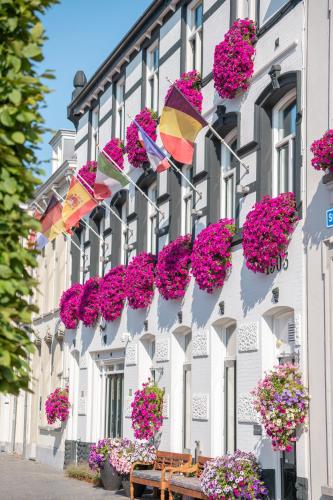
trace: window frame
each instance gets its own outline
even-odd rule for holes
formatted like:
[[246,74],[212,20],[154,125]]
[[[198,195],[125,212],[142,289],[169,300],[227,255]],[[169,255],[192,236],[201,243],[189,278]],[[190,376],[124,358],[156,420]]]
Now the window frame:
[[[203,68],[203,0],[194,0],[188,5],[187,14],[187,40],[186,71],[197,70],[201,75]],[[202,21],[200,25],[196,28],[196,22],[195,18],[196,14],[196,10],[200,5],[202,8]],[[193,49],[193,41],[195,44],[195,49]]]
[[[256,21],[257,13],[257,0],[247,0],[247,6],[243,5],[245,4],[245,0],[236,0],[236,19],[245,19],[247,18]],[[246,13],[246,9],[247,11],[247,15],[245,15]]]
[[[296,89],[294,88],[285,94],[272,109],[272,188],[272,195],[274,197],[283,192],[287,192],[287,191],[294,192],[295,188],[294,183],[294,173],[296,152],[295,152],[297,117],[297,102]],[[292,133],[282,138],[280,137],[281,127],[281,115],[286,108],[293,103],[294,103],[296,111],[295,122],[295,133]],[[279,152],[286,147],[288,145],[288,189],[285,191],[280,191],[279,180]]]
[[83,285],[90,277],[90,269],[91,247],[91,243],[89,237],[89,226],[85,225],[82,236],[81,241],[81,251],[82,265],[80,275],[80,281]]
[[[116,127],[115,125],[116,132],[115,136],[121,140],[125,140],[125,78],[121,78],[116,84]],[[121,117],[119,116],[121,111]]]
[[91,112],[91,137],[90,152],[90,156],[91,160],[96,161],[98,157],[99,149],[99,118],[100,110],[99,106],[96,106]]
[[[151,204],[147,201],[147,251],[156,256],[158,249],[157,236],[156,232],[158,227],[158,213]],[[157,195],[158,191],[157,180],[156,180],[148,187],[147,194],[148,198],[156,204]],[[152,193],[156,193],[153,197]]]
[[[192,189],[182,176],[181,181],[181,233],[183,236],[187,234],[192,234],[193,228],[193,222],[192,213],[194,206],[194,194]],[[185,165],[182,170],[185,177],[189,179],[192,183],[194,170],[193,165]]]
[[[147,90],[146,95],[146,105],[149,109],[153,109],[154,111],[158,112],[159,104],[159,42],[158,40],[150,46],[147,50],[147,79],[146,86]],[[154,62],[154,55],[157,50],[157,67],[155,67]],[[151,91],[151,82],[153,85],[153,97]]]
[[[226,146],[222,142],[221,147],[221,165],[220,188],[220,214],[221,218],[231,218],[236,219],[236,196],[237,174],[237,166],[234,158],[231,153]],[[231,179],[229,178],[233,178],[233,200],[232,215],[228,214],[228,210],[226,206],[227,189],[226,188],[226,179]],[[235,142],[237,147],[238,132],[236,126],[226,135],[224,139],[226,143],[230,146]],[[225,167],[227,163],[229,167],[226,171]]]

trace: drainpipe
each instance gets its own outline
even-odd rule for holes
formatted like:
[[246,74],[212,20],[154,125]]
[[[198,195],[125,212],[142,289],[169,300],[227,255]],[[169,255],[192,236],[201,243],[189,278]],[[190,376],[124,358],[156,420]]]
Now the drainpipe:
[[17,396],[14,396],[13,416],[12,423],[12,433],[11,452],[14,453],[15,451],[15,447],[16,433],[16,429],[17,411]]

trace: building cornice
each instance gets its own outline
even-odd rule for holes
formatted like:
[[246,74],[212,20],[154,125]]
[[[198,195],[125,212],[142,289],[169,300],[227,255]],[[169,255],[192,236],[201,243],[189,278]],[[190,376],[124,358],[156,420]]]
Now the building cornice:
[[53,186],[58,185],[66,181],[66,177],[72,175],[73,171],[76,167],[76,160],[72,159],[73,160],[68,160],[64,161],[62,165],[47,179],[45,183],[40,186],[35,192],[33,200],[37,202],[49,194]]

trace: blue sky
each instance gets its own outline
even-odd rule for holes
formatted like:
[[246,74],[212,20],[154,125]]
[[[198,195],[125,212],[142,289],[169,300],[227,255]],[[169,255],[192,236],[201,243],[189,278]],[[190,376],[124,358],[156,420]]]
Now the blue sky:
[[[56,80],[47,81],[54,92],[47,95],[46,100],[47,107],[42,111],[45,121],[45,126],[55,131],[61,128],[68,128],[73,129],[73,124],[67,120],[67,108],[73,88],[73,78],[77,69],[84,70],[88,79],[124,36],[152,1],[151,0],[62,0],[61,3],[51,8],[43,18],[43,23],[49,40],[45,44],[44,51],[45,59],[42,65],[42,71],[46,68],[55,70]],[[38,154],[39,161],[50,160],[51,150],[48,142],[52,134],[47,133],[44,137],[44,141]],[[50,170],[50,163],[41,165],[48,177]]]

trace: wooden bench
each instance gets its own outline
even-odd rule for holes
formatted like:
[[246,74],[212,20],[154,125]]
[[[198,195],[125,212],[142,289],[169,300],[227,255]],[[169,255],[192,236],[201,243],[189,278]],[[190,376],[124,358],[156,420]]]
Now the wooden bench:
[[[160,496],[161,500],[164,500],[165,496],[165,492],[168,488],[168,479],[170,473],[177,470],[181,467],[190,467],[192,462],[192,458],[191,454],[184,454],[160,451],[157,451],[155,463],[148,465],[140,462],[137,462],[132,465],[130,476],[130,499],[134,500],[134,484],[139,484],[155,488],[160,489]],[[145,469],[137,469],[141,467],[146,465]]]
[[[173,500],[173,493],[176,493],[204,500],[208,498],[201,490],[200,477],[205,464],[209,460],[213,459],[209,457],[199,456],[196,464],[192,466],[187,466],[179,467],[178,470],[171,471],[169,475],[168,485],[169,495],[169,500]],[[189,474],[193,474],[193,476],[189,476]]]

